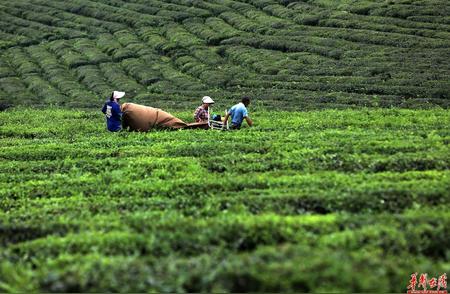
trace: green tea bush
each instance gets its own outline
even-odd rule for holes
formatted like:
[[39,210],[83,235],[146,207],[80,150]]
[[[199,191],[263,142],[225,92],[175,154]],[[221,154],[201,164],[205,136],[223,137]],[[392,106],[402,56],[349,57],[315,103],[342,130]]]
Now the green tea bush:
[[89,60],[78,51],[72,49],[69,42],[62,40],[64,41],[55,41],[48,44],[48,49],[54,54],[61,58],[64,62],[70,69],[85,65],[90,64]]
[[126,47],[127,46],[131,44],[139,43],[140,45],[141,41],[142,40],[139,40],[138,36],[132,32],[128,30],[123,30],[114,33],[114,36],[121,45]]
[[177,2],[180,4],[187,6],[194,6],[194,7],[203,9],[209,11],[214,15],[217,15],[221,13],[226,11],[230,11],[231,9],[225,6],[221,3],[216,1],[215,3],[202,1],[194,2],[192,2],[188,0],[175,0],[171,2]]
[[146,86],[156,82],[161,79],[161,75],[159,71],[153,69],[148,65],[147,65],[138,59],[130,58],[131,59],[126,59],[121,62],[121,64],[125,70],[141,84]]
[[107,32],[114,32],[126,28],[126,25],[113,21],[108,21],[96,19],[96,18],[76,13],[79,9],[78,5],[72,3],[54,2],[48,2],[45,0],[34,0],[34,3],[36,3],[47,8],[55,9],[60,17],[79,24],[86,25],[90,29],[100,28]]
[[[411,257],[422,270],[443,270],[446,264],[440,261],[447,257],[448,187],[447,133],[442,121],[449,120],[446,110],[337,110],[302,112],[252,112],[257,126],[237,132],[188,131],[108,134],[103,128],[103,119],[93,111],[39,110],[20,109],[1,113],[0,182],[9,184],[0,187],[0,205],[2,260],[2,289],[22,289],[22,279],[29,279],[28,285],[46,291],[110,289],[163,289],[248,291],[310,289],[312,285],[299,283],[293,275],[283,281],[269,279],[281,268],[285,271],[295,270],[315,280],[317,273],[309,273],[314,267],[328,265],[328,286],[321,284],[323,289],[372,289],[365,274],[357,285],[338,278],[350,274],[355,266],[369,271],[374,265],[391,275],[383,284],[388,291],[397,291],[399,283],[409,276]],[[381,160],[392,160],[384,171],[371,169]],[[105,279],[121,280],[118,284],[103,285]],[[147,284],[141,275],[156,277],[154,282]],[[425,159],[430,164],[417,167],[411,164]],[[289,264],[300,250],[302,261]],[[138,273],[130,277],[119,272],[132,270]],[[174,113],[188,120],[192,113]],[[384,274],[376,274],[377,281],[384,278]],[[176,282],[175,276],[183,278],[182,282]],[[97,275],[90,274],[95,267]]]
[[165,37],[167,38],[169,42],[171,42],[175,44],[180,48],[184,48],[197,45],[201,45],[204,43],[199,39],[191,34],[182,27],[177,25],[175,25],[165,26],[164,31]]
[[61,92],[70,97],[78,102],[82,101],[85,99],[87,100],[93,96],[93,94],[79,84],[76,77],[65,67],[62,65],[60,63],[56,57],[44,48],[37,46],[29,47],[28,46],[27,50],[30,55],[39,65],[42,69],[42,71],[48,80],[51,84],[56,86]]
[[[24,81],[16,77],[6,77],[0,79],[0,88],[6,97],[12,97],[13,95],[24,102],[25,105],[33,104],[34,103],[38,103],[39,98],[34,95],[27,90],[27,86]],[[14,102],[10,99],[5,100],[9,106],[8,102],[10,103]]]
[[129,58],[136,57],[137,53],[132,50],[125,48],[115,39],[113,35],[109,34],[101,34],[103,35],[99,35],[96,46],[99,48],[108,55],[112,57],[114,61],[120,61],[124,59]]
[[0,61],[0,78],[3,78],[15,76],[15,72],[14,71],[9,65],[9,64],[4,61]]
[[80,82],[87,86],[87,88],[94,92],[103,96],[108,95],[111,91],[112,87],[105,79],[101,73],[100,69],[94,65],[87,65],[83,66],[80,66],[76,68],[77,77]]
[[187,20],[183,22],[183,24],[189,32],[190,32],[194,34],[204,40],[205,40],[208,45],[218,45],[222,40],[227,38],[227,36],[222,35],[224,34],[219,33],[208,27],[202,22],[200,22],[196,19],[192,20],[193,19],[187,19]]
[[9,60],[10,60],[11,67],[15,69],[19,74],[23,75],[34,74],[38,74],[40,73],[40,69],[34,61],[30,59],[30,58],[22,49],[18,48],[13,48],[9,50],[8,50],[5,57]]
[[95,46],[95,43],[88,39],[78,39],[72,46],[82,54],[88,58],[88,60],[94,64],[97,64],[109,61],[110,59],[102,52]]
[[244,16],[241,15],[233,12],[225,12],[221,14],[220,15],[220,19],[221,18],[226,22],[234,26],[238,29],[242,31],[254,33],[264,33],[267,29],[267,27],[254,21],[250,20]]
[[24,78],[24,82],[27,86],[30,91],[40,97],[45,97],[48,104],[55,104],[61,101],[62,94],[56,89],[38,75],[29,75]]
[[[151,88],[137,87],[133,92],[137,102],[148,102],[169,107],[176,105],[194,107],[191,103],[201,90],[214,91],[221,88],[226,99],[249,94],[260,95],[266,106],[288,109],[314,109],[370,106],[411,108],[439,106],[447,107],[448,78],[447,69],[449,28],[440,10],[446,11],[442,2],[400,3],[363,2],[355,3],[313,1],[304,2],[280,1],[216,1],[212,2],[175,0],[169,2],[137,0],[132,2],[103,0],[95,3],[83,0],[66,3],[43,0],[18,0],[1,6],[6,16],[0,21],[2,26],[0,52],[8,66],[0,66],[0,77],[17,77],[23,80],[27,74],[37,74],[63,93],[61,97],[88,96],[94,85],[87,86],[76,71],[77,67],[105,63],[123,66],[122,61],[132,59],[143,63],[142,67],[125,68],[124,74],[144,87],[154,84]],[[65,73],[44,68],[38,54],[31,55],[26,47],[42,47],[49,50],[63,66]],[[20,99],[15,99],[13,105],[29,103],[28,88],[15,92]],[[174,83],[170,77],[184,74],[190,75]],[[184,98],[176,103],[169,102],[167,95]],[[168,65],[180,73],[161,73]],[[84,107],[94,105],[83,98],[78,105]],[[8,91],[2,91],[0,101],[8,100]],[[73,100],[68,104],[62,100],[58,104],[76,106],[77,102]],[[47,97],[37,97],[43,102]]]
[[158,52],[166,54],[176,48],[176,44],[168,41],[167,39],[162,36],[162,33],[157,30],[149,28],[142,28],[139,32],[139,36],[148,43],[149,46]]
[[[37,5],[35,5],[28,3],[28,7],[29,11],[25,11],[24,13],[21,13],[21,17],[22,17],[31,21],[43,24],[49,26],[57,26],[58,21],[61,20],[53,15],[44,14],[49,11],[48,10]],[[18,1],[14,3],[14,5],[18,10],[19,12],[26,9],[24,9],[26,5],[23,1]]]
[[134,80],[129,78],[122,68],[118,65],[114,63],[104,63],[99,66],[106,79],[108,79],[115,88],[119,88],[123,89],[126,93],[130,95],[129,97],[133,97],[135,93],[142,91],[142,86]]
[[205,20],[205,24],[207,25],[213,30],[224,36],[224,38],[229,38],[235,36],[240,35],[242,32],[236,29],[224,21],[223,19],[215,17],[210,17]]

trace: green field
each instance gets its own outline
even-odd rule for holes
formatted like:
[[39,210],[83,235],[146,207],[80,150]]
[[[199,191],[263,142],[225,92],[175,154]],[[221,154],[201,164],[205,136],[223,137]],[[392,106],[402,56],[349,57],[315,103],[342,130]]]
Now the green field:
[[[0,267],[0,287],[4,290],[77,291],[167,291],[171,292],[186,291],[301,291],[404,292],[411,273],[417,271],[436,276],[449,269],[450,185],[449,129],[450,113],[445,110],[328,110],[309,112],[279,112],[257,111],[253,113],[258,126],[235,132],[189,130],[142,133],[107,133],[98,112],[19,109],[0,113],[0,171],[0,208],[2,261]],[[188,118],[191,113],[179,113],[180,117]]]
[[[9,0],[0,2],[0,292],[406,292],[411,273],[427,273],[430,278],[450,273],[450,21],[449,0],[207,0]],[[214,110],[219,114],[245,96],[253,98],[248,111],[256,126],[230,132],[195,130],[109,133],[100,109],[113,89],[127,92],[124,101],[164,108],[189,123],[204,94],[216,100]]]

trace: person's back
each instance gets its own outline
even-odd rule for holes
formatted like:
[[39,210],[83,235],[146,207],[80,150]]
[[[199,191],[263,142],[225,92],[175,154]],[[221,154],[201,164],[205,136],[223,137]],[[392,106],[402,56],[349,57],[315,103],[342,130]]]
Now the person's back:
[[121,110],[120,105],[117,101],[126,93],[122,92],[114,91],[111,96],[110,101],[107,101],[104,105],[102,109],[102,111],[105,115],[107,122],[107,129],[112,132],[120,131],[121,129],[121,120],[122,114]]
[[244,117],[248,116],[248,112],[245,106],[242,102],[239,103],[230,108],[229,112],[231,117],[231,124],[234,126],[239,128],[241,125],[243,121]]
[[244,97],[241,102],[237,104],[230,108],[225,118],[225,125],[228,120],[228,117],[231,117],[231,128],[234,129],[239,129],[241,126],[244,119],[246,120],[249,126],[252,126],[253,124],[252,120],[250,119],[248,115],[248,111],[246,107],[249,105],[250,101],[249,97]]

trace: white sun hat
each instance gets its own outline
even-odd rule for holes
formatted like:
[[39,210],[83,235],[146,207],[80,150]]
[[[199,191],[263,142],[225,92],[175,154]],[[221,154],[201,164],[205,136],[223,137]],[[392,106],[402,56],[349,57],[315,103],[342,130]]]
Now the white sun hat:
[[114,91],[113,94],[113,98],[115,99],[119,99],[123,97],[124,97],[125,93],[126,92]]
[[213,104],[214,102],[211,97],[207,96],[204,96],[202,99],[202,103],[209,104]]

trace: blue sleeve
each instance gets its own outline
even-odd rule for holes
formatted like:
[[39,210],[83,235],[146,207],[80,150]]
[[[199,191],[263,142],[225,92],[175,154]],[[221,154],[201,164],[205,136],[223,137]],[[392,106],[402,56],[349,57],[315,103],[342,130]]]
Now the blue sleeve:
[[102,111],[105,115],[106,114],[106,110],[107,104],[105,103],[102,109]]
[[247,117],[248,116],[248,112],[246,108],[243,108],[242,111],[243,117]]
[[234,112],[234,107],[232,107],[228,110],[228,114],[232,116]]
[[122,115],[122,113],[119,105],[115,103],[114,103],[112,108],[113,114],[114,115],[116,119],[120,120]]

